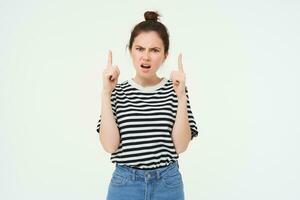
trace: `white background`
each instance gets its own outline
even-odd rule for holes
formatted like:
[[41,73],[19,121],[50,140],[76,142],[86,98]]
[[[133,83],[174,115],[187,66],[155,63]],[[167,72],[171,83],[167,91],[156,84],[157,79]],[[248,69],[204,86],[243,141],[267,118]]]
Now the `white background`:
[[118,65],[121,72],[119,83],[135,75],[126,46],[129,40],[130,32],[135,24],[143,20],[143,15],[146,10],[157,10],[162,14],[161,21],[168,27],[170,34],[170,56],[159,72],[161,76],[169,77],[170,71],[177,68],[177,55],[182,52],[191,105],[200,133],[191,143],[187,151],[180,155],[179,162],[184,181],[186,200],[218,200],[222,199],[239,200],[266,199],[279,200],[286,199],[291,200],[300,198],[299,186],[300,168],[299,154],[300,124],[299,60],[300,46],[300,5],[299,1],[241,1],[237,0],[219,1],[137,1],[95,1],[29,1],[13,0],[0,2],[0,124],[0,199],[26,199],[31,200],[70,199],[75,200],[90,199],[105,199],[108,186],[114,166],[100,145],[96,128],[100,110],[100,93],[102,86],[102,71],[107,61],[107,53],[110,48],[113,53],[113,63]]

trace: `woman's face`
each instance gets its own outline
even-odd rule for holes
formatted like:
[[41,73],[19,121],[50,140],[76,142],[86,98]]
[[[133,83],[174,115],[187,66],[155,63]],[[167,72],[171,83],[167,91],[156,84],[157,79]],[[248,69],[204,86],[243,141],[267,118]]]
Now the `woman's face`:
[[155,31],[151,31],[149,32],[142,32],[137,36],[134,39],[130,53],[134,67],[135,67],[137,75],[141,77],[141,78],[145,78],[147,79],[152,78],[156,76],[156,73],[160,66],[165,60],[167,56],[164,51],[164,47],[163,42],[159,36]]

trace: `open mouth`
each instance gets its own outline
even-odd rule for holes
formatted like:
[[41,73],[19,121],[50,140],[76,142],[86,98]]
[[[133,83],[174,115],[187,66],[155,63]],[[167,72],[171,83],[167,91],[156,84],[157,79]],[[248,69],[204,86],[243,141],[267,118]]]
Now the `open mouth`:
[[142,64],[141,67],[147,69],[151,68],[151,66],[150,65],[146,65]]

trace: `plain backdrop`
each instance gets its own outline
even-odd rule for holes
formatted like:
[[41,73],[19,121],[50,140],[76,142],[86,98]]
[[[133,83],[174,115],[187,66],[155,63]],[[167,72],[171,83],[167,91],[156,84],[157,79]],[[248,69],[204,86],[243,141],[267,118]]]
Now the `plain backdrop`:
[[160,21],[168,27],[170,34],[170,54],[167,61],[160,70],[158,75],[168,77],[173,69],[177,69],[177,55],[183,53],[183,62],[192,110],[199,130],[199,136],[192,141],[187,151],[180,155],[179,163],[184,182],[186,200],[262,200],[267,199],[280,200],[284,199],[295,200],[300,198],[299,181],[300,97],[299,80],[300,26],[300,1],[242,1],[238,0],[172,1],[135,0],[127,1],[79,1],[13,0],[0,3],[0,152],[0,199],[11,200],[23,199],[34,200],[43,199],[104,200],[114,167],[109,155],[101,147],[96,129],[101,107],[102,71],[107,63],[107,53],[110,48],[113,53],[113,63],[119,66],[121,72],[119,83],[134,76],[134,69],[126,46],[133,26],[143,20],[143,13],[148,10],[158,11],[162,16]]

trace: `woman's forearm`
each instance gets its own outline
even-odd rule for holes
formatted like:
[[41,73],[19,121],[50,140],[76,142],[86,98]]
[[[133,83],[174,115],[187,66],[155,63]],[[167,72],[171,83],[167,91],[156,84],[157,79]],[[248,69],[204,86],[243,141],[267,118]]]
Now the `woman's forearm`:
[[103,147],[106,152],[111,153],[115,152],[118,148],[120,141],[120,136],[119,132],[113,113],[111,103],[111,95],[110,93],[102,92],[101,114],[101,118],[100,131],[99,135],[100,141]]
[[190,128],[189,123],[187,108],[187,98],[188,97],[184,96],[183,97],[178,99],[178,104],[176,118],[173,128],[172,133],[172,137],[173,141],[177,154],[184,152],[186,150],[191,139],[191,132]]

